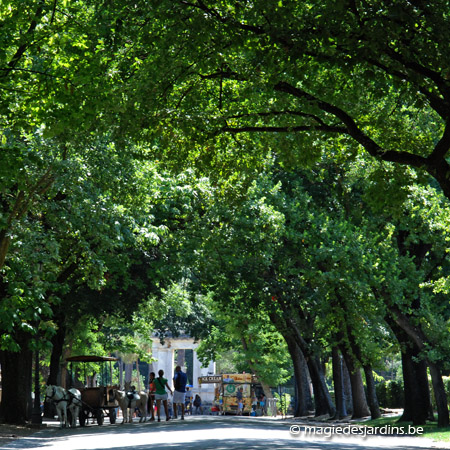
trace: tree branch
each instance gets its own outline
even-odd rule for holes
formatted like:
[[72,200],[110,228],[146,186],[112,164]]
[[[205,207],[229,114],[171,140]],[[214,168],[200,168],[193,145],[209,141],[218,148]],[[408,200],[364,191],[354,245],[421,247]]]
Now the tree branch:
[[384,149],[363,132],[358,126],[353,118],[341,108],[319,99],[303,90],[293,86],[285,82],[280,82],[273,88],[280,92],[284,92],[307,101],[316,105],[323,111],[333,115],[341,121],[346,128],[349,135],[361,145],[365,148],[368,153],[372,156],[387,162],[395,162],[419,168],[426,166],[428,162],[426,158],[404,151],[399,152]]
[[233,133],[252,132],[289,133],[293,132],[310,131],[320,131],[337,133],[346,134],[348,130],[344,127],[321,125],[312,126],[305,125],[299,126],[283,126],[285,127],[277,126],[253,126],[235,127],[231,127],[227,126],[222,128],[222,132]]
[[445,129],[443,134],[441,138],[436,145],[433,151],[428,158],[431,164],[435,164],[439,162],[444,159],[446,155],[450,148],[450,117],[446,123]]
[[[20,60],[28,48],[30,44],[29,42],[25,42],[21,45],[20,45],[16,52],[8,63],[9,69],[3,76],[4,77],[8,75],[9,71],[13,70]],[[41,2],[39,5],[27,31],[25,32],[24,36],[32,35],[38,23],[38,19],[40,18],[44,10]]]

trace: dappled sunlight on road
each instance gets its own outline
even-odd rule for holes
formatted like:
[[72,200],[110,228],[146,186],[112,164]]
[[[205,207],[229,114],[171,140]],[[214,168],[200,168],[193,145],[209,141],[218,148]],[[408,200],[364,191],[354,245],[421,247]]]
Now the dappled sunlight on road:
[[292,421],[230,417],[188,417],[186,421],[176,420],[160,423],[154,422],[127,424],[106,425],[101,427],[94,425],[88,427],[62,430],[52,426],[31,436],[14,442],[3,448],[7,449],[66,450],[103,450],[112,449],[147,450],[151,449],[166,450],[171,449],[206,450],[247,449],[245,450],[272,449],[278,450],[303,449],[317,450],[326,449],[355,450],[374,450],[378,448],[385,448],[403,450],[432,447],[429,441],[410,437],[372,437],[368,439],[341,436],[331,439],[319,438],[302,435],[292,436],[289,431]]

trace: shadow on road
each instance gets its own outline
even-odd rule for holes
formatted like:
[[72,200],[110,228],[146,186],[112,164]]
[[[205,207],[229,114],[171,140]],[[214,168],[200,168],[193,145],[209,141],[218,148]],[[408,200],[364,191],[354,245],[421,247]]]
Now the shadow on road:
[[401,450],[410,450],[418,447],[398,438],[394,445],[387,440],[367,441],[361,438],[352,442],[344,442],[340,438],[316,440],[301,435],[293,437],[289,432],[290,424],[295,422],[266,419],[257,419],[242,417],[222,417],[200,416],[188,418],[184,421],[179,420],[126,424],[105,425],[100,427],[96,425],[72,429],[61,429],[52,427],[42,430],[31,436],[16,441],[1,449],[32,449],[105,450],[147,450],[151,449],[166,450],[172,449],[195,450],[260,450],[265,449],[286,450],[297,449],[320,450],[330,449],[347,450],[377,450],[381,448]]

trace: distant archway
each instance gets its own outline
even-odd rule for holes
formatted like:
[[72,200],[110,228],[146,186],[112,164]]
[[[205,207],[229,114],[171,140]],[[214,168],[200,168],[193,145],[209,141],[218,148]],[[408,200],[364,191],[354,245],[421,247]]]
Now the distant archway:
[[152,363],[153,371],[157,374],[160,369],[164,370],[164,375],[168,380],[169,385],[173,388],[173,378],[175,365],[175,352],[178,350],[192,350],[193,355],[192,360],[192,380],[189,380],[193,386],[192,390],[194,394],[198,393],[204,402],[212,402],[214,399],[214,385],[203,384],[200,388],[198,381],[199,377],[215,374],[215,362],[211,361],[206,368],[201,367],[201,363],[198,359],[196,350],[199,346],[199,342],[194,342],[194,339],[188,336],[182,336],[175,338],[171,337],[165,338],[163,345],[158,337],[152,337],[152,356],[158,360]]

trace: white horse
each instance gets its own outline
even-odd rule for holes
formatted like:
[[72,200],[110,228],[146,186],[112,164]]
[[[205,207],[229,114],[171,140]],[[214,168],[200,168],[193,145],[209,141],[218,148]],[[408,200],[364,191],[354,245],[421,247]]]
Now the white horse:
[[60,386],[50,385],[46,387],[45,395],[46,393],[46,401],[49,401],[55,404],[56,409],[60,423],[61,428],[67,427],[67,409],[71,412],[72,417],[71,424],[72,428],[76,426],[76,419],[79,413],[79,409],[82,405],[81,400],[81,393],[76,389],[71,389],[68,391]]
[[81,393],[80,391],[74,388],[72,388],[68,390],[68,391],[70,398],[69,403],[67,407],[68,410],[71,414],[71,421],[70,426],[72,427],[76,427],[76,422],[80,412],[81,408],[82,408]]
[[121,409],[122,410],[123,420],[122,424],[127,423],[132,423],[133,415],[135,408],[138,408],[141,415],[139,422],[145,422],[147,419],[147,406],[148,396],[145,391],[141,391],[138,393],[132,393],[120,390],[114,389],[115,398],[118,402]]

